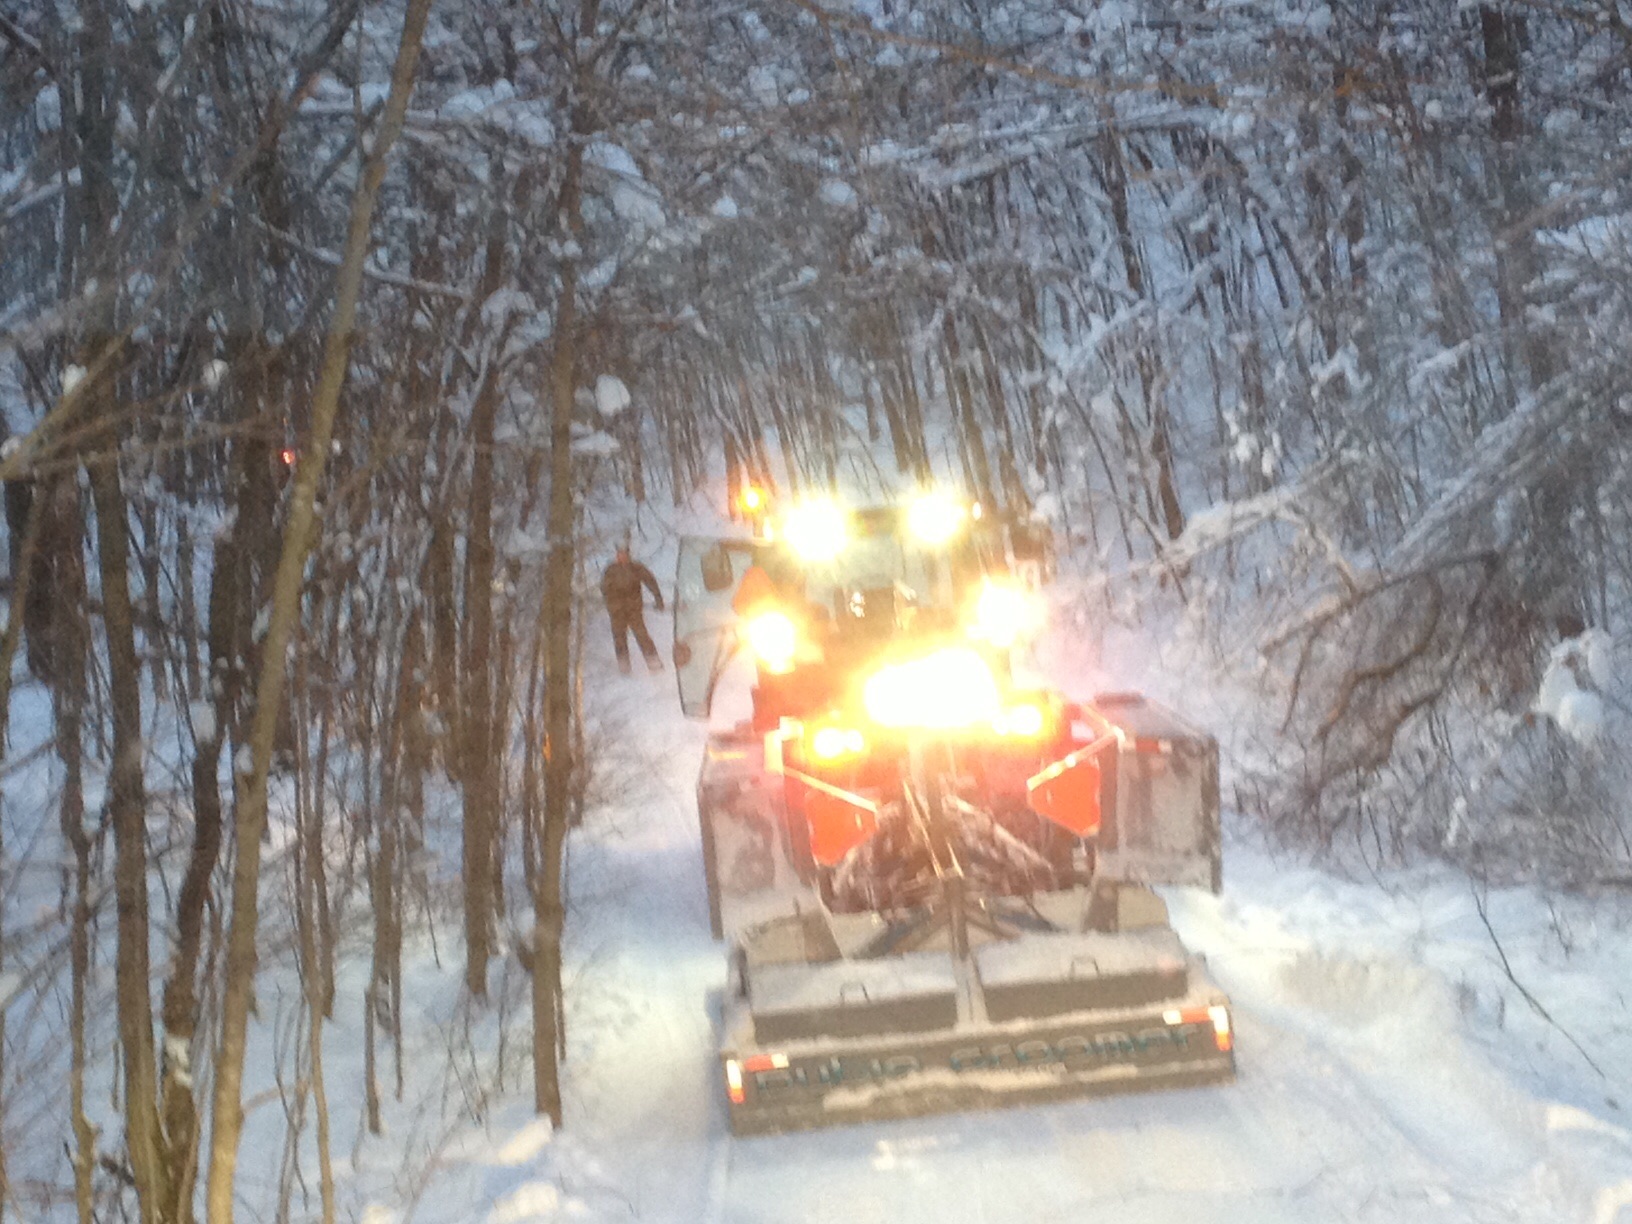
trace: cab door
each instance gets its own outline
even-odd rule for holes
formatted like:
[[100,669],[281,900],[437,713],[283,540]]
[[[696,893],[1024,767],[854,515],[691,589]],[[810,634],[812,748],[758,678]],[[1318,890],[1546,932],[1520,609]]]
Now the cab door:
[[688,718],[707,718],[716,684],[736,645],[733,597],[755,554],[752,540],[689,536],[681,538],[676,568],[673,655],[682,710]]

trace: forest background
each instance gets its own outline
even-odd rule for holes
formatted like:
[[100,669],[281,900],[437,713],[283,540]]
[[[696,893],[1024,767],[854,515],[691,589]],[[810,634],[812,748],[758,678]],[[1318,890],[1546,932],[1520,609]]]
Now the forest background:
[[11,609],[0,646],[4,871],[0,897],[0,1213],[175,1221],[231,1218],[258,963],[293,966],[305,1009],[291,1090],[317,1134],[324,1215],[334,1213],[321,1038],[351,959],[360,962],[370,1126],[401,1075],[403,944],[432,913],[454,913],[470,1006],[502,1006],[492,982],[512,946],[528,959],[535,1105],[561,1122],[563,852],[575,813],[617,784],[580,709],[594,576],[617,537],[660,534],[755,479],[783,493],[885,494],[934,480],[1053,527],[1064,601],[1080,630],[1182,634],[1250,695],[1228,737],[1231,806],[1284,843],[1359,866],[1446,858],[1481,879],[1593,891],[1632,883],[1624,657],[1632,582],[1632,18],[1616,0],[1560,4],[899,3],[426,0],[15,0],[0,17],[0,356]]

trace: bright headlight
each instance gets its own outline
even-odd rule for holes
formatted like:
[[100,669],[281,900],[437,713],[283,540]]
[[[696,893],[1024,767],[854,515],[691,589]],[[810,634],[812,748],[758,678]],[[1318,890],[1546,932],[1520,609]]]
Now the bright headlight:
[[759,613],[748,620],[743,627],[743,636],[760,665],[767,673],[784,674],[791,670],[798,644],[798,630],[791,618],[781,611],[771,610]]
[[961,526],[965,515],[964,507],[942,494],[926,494],[910,504],[907,514],[908,527],[914,537],[923,543],[932,546],[942,546],[955,535]]
[[1042,706],[1028,702],[1006,707],[994,721],[994,730],[1001,736],[1022,739],[1034,739],[1042,734],[1047,724],[1047,718]]
[[810,740],[812,751],[817,758],[824,761],[834,761],[844,757],[859,755],[866,749],[865,739],[860,731],[853,728],[830,725],[816,729]]
[[784,538],[801,559],[812,562],[830,561],[842,551],[847,543],[848,532],[845,512],[832,501],[813,501],[798,506],[789,511],[782,525]]
[[864,709],[873,721],[884,727],[950,730],[990,721],[1001,712],[1001,698],[991,669],[979,654],[967,648],[949,647],[912,661],[883,667],[865,682],[862,693]]
[[1000,649],[1006,649],[1035,627],[1039,618],[1037,607],[1032,595],[1014,586],[987,583],[983,587],[975,605],[973,622],[970,628],[971,636],[990,643]]

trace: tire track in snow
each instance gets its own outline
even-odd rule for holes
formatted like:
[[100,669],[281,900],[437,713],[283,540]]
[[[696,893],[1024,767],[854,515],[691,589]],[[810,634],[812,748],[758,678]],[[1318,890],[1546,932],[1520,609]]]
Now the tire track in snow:
[[[1535,1095],[1470,1036],[1465,1006],[1438,971],[1393,953],[1323,954],[1279,925],[1284,917],[1255,904],[1240,912],[1207,896],[1180,900],[1178,914],[1197,927],[1190,942],[1207,946],[1216,976],[1235,1001],[1244,1031],[1240,1047],[1244,1086],[1259,1066],[1281,1081],[1270,1118],[1291,1108],[1344,1120],[1372,1153],[1344,1168],[1362,1218],[1413,1219],[1425,1201],[1434,1210],[1420,1218],[1479,1221],[1584,1220],[1609,1168],[1557,1132],[1558,1107]],[[1262,1038],[1269,1039],[1262,1054],[1253,1049]]]
[[709,1173],[706,1196],[699,1224],[723,1224],[729,1188],[732,1154],[732,1141],[728,1134],[718,1135],[711,1145],[711,1154],[708,1163]]

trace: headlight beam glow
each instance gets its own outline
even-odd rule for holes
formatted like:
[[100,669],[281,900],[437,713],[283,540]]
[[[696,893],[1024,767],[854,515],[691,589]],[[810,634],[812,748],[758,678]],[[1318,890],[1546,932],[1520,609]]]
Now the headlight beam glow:
[[848,526],[844,510],[834,502],[822,500],[803,503],[789,511],[782,524],[782,535],[800,558],[808,562],[830,562],[843,551],[848,541]]
[[798,645],[798,630],[792,619],[782,611],[770,610],[755,615],[743,625],[743,635],[750,649],[763,669],[770,674],[784,674],[791,671]]
[[971,637],[988,642],[999,649],[1011,648],[1021,637],[1036,628],[1039,620],[1039,613],[1033,597],[1021,588],[1007,584],[987,582],[982,588],[975,605],[970,631]]
[[974,650],[949,646],[921,658],[880,668],[863,686],[863,705],[869,717],[880,726],[899,729],[953,730],[990,722],[1001,713],[1002,705],[997,683],[987,662]]
[[907,521],[911,534],[922,543],[934,547],[946,544],[961,528],[965,514],[964,507],[943,494],[931,493],[919,497],[908,506]]

